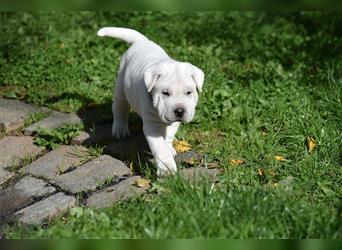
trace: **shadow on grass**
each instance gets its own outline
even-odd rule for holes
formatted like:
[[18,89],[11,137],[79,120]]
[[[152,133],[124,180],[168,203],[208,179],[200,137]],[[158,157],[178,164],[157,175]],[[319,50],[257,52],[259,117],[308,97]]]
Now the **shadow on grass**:
[[269,13],[265,12],[258,12],[254,13],[239,13],[239,15],[218,13],[216,14],[217,18],[208,19],[198,18],[195,23],[184,30],[186,39],[192,44],[199,45],[211,45],[217,41],[222,41],[216,46],[228,52],[224,54],[224,60],[230,59],[243,61],[250,58],[258,58],[258,60],[265,61],[277,59],[286,68],[291,68],[292,65],[302,61],[307,64],[312,64],[314,68],[325,63],[334,61],[339,58],[342,52],[342,14],[338,12],[294,12],[290,13],[278,12]]
[[135,113],[130,111],[129,118],[129,124],[130,136],[126,138],[119,140],[112,137],[112,124],[113,120],[112,109],[112,102],[110,101],[100,104],[96,104],[92,105],[93,100],[76,93],[64,93],[59,96],[54,97],[48,100],[47,103],[53,103],[61,100],[70,98],[80,100],[84,105],[77,113],[84,125],[84,131],[88,133],[83,140],[79,144],[90,146],[95,146],[103,147],[105,153],[125,162],[138,174],[145,174],[146,169],[154,169],[149,167],[151,164],[151,154],[146,140],[142,130],[142,119]]

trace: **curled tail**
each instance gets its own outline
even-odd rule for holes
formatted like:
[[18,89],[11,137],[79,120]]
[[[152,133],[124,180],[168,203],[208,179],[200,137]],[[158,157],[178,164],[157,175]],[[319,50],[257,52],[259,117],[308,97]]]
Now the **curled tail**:
[[125,28],[109,27],[103,27],[105,28],[101,28],[97,33],[97,35],[101,37],[106,36],[120,39],[128,43],[132,44],[139,41],[144,41],[149,39],[140,33],[132,29]]

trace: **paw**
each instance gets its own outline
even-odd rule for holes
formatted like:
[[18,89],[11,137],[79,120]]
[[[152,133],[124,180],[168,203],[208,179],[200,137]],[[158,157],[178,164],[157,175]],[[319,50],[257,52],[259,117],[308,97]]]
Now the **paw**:
[[177,172],[177,168],[176,164],[173,159],[171,160],[166,161],[162,161],[158,159],[156,159],[157,171],[157,176],[160,177],[164,176],[171,175],[175,174]]
[[121,139],[129,136],[130,134],[128,128],[128,126],[124,126],[114,122],[113,124],[112,131],[112,136],[117,139]]

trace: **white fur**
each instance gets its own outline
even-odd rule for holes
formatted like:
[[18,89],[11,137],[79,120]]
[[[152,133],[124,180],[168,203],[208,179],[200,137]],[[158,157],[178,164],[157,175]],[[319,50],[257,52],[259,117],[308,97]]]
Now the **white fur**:
[[198,97],[197,90],[201,91],[204,79],[204,75],[202,71],[195,66],[185,62],[179,62],[170,58],[162,48],[135,30],[122,28],[106,27],[98,31],[98,36],[108,36],[118,38],[132,44],[132,45],[122,57],[118,74],[114,96],[113,109],[114,119],[112,133],[116,138],[123,138],[129,135],[128,126],[128,112],[129,106],[139,114],[143,121],[143,130],[151,151],[154,157],[156,163],[158,176],[176,172],[177,168],[174,159],[176,152],[172,145],[173,140],[181,122],[190,122],[194,115]]

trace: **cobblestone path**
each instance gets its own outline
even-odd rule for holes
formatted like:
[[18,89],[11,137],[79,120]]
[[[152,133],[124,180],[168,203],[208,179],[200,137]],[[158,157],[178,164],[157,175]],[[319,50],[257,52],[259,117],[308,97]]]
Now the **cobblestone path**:
[[[133,154],[149,150],[142,134],[137,133],[124,140],[116,141],[110,137],[111,123],[96,124],[95,129],[83,132],[73,140],[73,145],[61,145],[57,148],[50,151],[43,147],[37,146],[34,139],[35,134],[40,127],[50,129],[56,128],[69,123],[81,123],[83,119],[74,113],[68,113],[52,112],[45,108],[36,107],[17,100],[12,100],[0,98],[0,224],[16,221],[27,224],[39,224],[45,222],[75,206],[81,206],[101,208],[137,195],[142,195],[147,191],[135,184],[141,177],[134,174],[124,161]],[[218,173],[218,169],[207,169],[202,167],[182,169],[179,174],[186,178],[193,178],[198,175],[204,175],[214,178]],[[87,147],[96,144],[100,144],[105,146],[104,154],[96,157],[91,155]],[[36,113],[47,113],[46,117],[26,127],[24,122]],[[190,158],[200,156],[192,152],[178,155],[178,161],[185,161]]]

